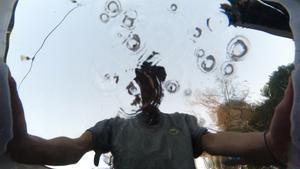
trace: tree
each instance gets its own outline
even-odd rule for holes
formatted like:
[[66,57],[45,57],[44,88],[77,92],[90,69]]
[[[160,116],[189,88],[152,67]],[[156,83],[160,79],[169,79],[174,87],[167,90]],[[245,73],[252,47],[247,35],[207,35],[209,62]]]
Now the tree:
[[245,132],[256,131],[249,124],[249,120],[253,111],[253,106],[247,103],[243,100],[231,100],[218,106],[215,111],[216,111],[217,118],[218,122],[217,121],[218,126],[224,130],[225,131],[236,131]]
[[249,121],[251,126],[255,129],[261,131],[263,131],[267,129],[269,125],[273,115],[275,109],[277,105],[282,99],[284,95],[285,88],[287,87],[289,77],[290,77],[291,73],[294,68],[294,65],[290,64],[291,65],[284,66],[280,66],[277,71],[274,71],[270,77],[269,81],[264,87],[262,90],[262,95],[267,99],[254,107],[254,111],[250,121]]
[[[236,86],[232,86],[233,84],[226,81],[226,83],[222,83],[222,94],[216,94],[216,91],[207,91],[204,93],[199,93],[194,104],[200,104],[210,109],[211,113],[215,115],[217,121],[217,125],[224,131],[239,131],[244,132],[259,131],[263,131],[267,129],[272,118],[275,108],[282,99],[284,95],[285,88],[287,87],[289,77],[291,73],[295,66],[291,64],[290,65],[277,67],[279,68],[272,73],[268,82],[266,83],[261,92],[261,95],[265,97],[264,101],[258,104],[253,105],[246,102],[245,99],[247,95],[243,97],[232,97],[240,92]],[[209,157],[207,154],[206,158],[208,164],[213,165],[213,168],[225,168],[232,169],[236,168],[253,169],[274,169],[274,166],[254,166],[250,165],[242,166],[225,167],[221,164],[222,158],[220,157]],[[241,92],[242,93],[248,93],[246,92]],[[234,90],[230,90],[233,88]]]

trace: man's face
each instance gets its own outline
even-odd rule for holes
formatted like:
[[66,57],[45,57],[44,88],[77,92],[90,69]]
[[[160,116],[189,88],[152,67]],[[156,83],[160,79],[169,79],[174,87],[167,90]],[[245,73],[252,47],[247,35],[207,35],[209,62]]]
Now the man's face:
[[155,81],[157,79],[153,79],[149,74],[144,71],[139,71],[141,72],[138,72],[137,76],[135,79],[136,82],[140,88],[141,92],[142,108],[145,107],[150,106],[155,104],[152,104],[158,101],[157,99],[160,99],[161,96],[159,96],[161,92],[155,85],[155,83],[159,83]]

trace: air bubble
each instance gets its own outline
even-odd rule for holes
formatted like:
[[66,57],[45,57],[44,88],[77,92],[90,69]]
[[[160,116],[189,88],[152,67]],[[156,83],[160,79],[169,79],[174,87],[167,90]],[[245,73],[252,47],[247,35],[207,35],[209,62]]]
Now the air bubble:
[[134,28],[134,24],[137,17],[137,12],[133,10],[128,10],[130,11],[126,11],[124,14],[124,18],[122,22],[123,22],[123,25],[122,26],[127,29],[132,29]]
[[185,89],[184,92],[184,96],[191,96],[192,94],[192,89],[188,88],[189,89]]
[[212,17],[208,18],[206,22],[208,28],[211,32],[216,31],[221,31],[225,29],[227,26],[228,28],[229,23],[228,19],[226,15],[222,13],[217,13]]
[[110,0],[106,2],[106,7],[105,9],[108,14],[112,17],[114,17],[118,16],[121,12],[122,11],[121,7],[121,3],[117,0]]
[[110,80],[111,77],[110,74],[105,74],[104,76],[104,80]]
[[129,94],[134,96],[138,95],[142,94],[141,93],[137,84],[135,83],[137,82],[130,82],[130,83],[126,88]]
[[172,94],[177,92],[178,90],[179,92],[180,86],[180,85],[178,81],[174,80],[168,80],[168,82],[167,80],[165,84],[165,88],[169,93],[173,93]]
[[237,36],[231,40],[227,46],[227,53],[228,57],[234,61],[239,61],[243,59],[244,57],[248,52],[249,41],[244,37],[242,36]]
[[117,88],[119,80],[119,76],[115,74],[105,73],[107,74],[100,75],[102,74],[98,74],[98,77],[97,75],[95,80],[96,84],[96,88],[97,86],[101,91],[105,91],[110,92]]
[[122,33],[117,33],[117,37],[120,38],[122,38],[123,37]]
[[141,47],[141,40],[139,36],[140,35],[135,34],[131,34],[128,38],[126,42],[126,47],[130,50],[134,52],[138,51]]
[[233,64],[231,63],[224,63],[222,67],[222,72],[224,76],[228,76],[232,75],[235,71],[235,68]]
[[101,14],[100,15],[100,20],[104,23],[105,23],[109,22],[110,18],[108,14],[104,13],[103,13]]
[[171,4],[170,6],[170,10],[173,12],[177,11],[178,7],[176,4]]
[[195,30],[196,31],[193,35],[193,37],[197,38],[201,37],[202,33],[202,29],[198,27],[196,27]]
[[194,52],[194,55],[197,57],[203,57],[205,55],[205,51],[204,50],[200,48],[196,48]]
[[209,72],[211,72],[213,69],[214,71],[214,69],[216,65],[216,60],[214,56],[212,55],[208,55],[210,56],[206,56],[205,58],[198,58],[197,61],[197,65],[200,70],[206,73]]

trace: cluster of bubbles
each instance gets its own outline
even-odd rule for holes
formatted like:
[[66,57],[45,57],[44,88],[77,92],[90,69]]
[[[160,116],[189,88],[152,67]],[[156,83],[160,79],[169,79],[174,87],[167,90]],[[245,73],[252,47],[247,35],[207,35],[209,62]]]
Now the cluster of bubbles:
[[[229,42],[227,46],[226,53],[226,60],[222,65],[220,69],[223,76],[228,77],[229,77],[234,74],[235,70],[235,62],[238,62],[243,60],[247,54],[249,49],[248,44],[249,46],[249,42],[246,37],[241,36],[237,36],[232,39]],[[219,64],[217,64],[217,57],[211,54],[206,54],[204,49],[203,49],[199,47],[194,50],[194,55],[196,58],[197,62],[197,68],[203,72],[206,73],[212,72],[216,69]],[[207,27],[210,32],[216,31],[224,26],[228,26],[228,21],[227,17],[223,14],[218,13],[214,16],[209,18],[207,18],[206,23]],[[194,43],[196,43],[196,39],[201,37],[202,35],[202,29],[199,27],[195,27],[193,31],[192,38],[191,38]]]
[[119,82],[119,75],[115,74],[117,73],[110,74],[112,73],[106,73],[102,75],[100,74],[96,77],[96,81],[97,87],[99,87],[101,91],[111,91],[117,88],[117,86]]
[[[122,5],[119,0],[107,0],[105,4],[105,11],[100,14],[100,19],[103,24],[109,23],[114,18],[119,17],[118,21],[122,30],[116,34],[122,44],[131,54],[135,55],[139,54],[140,58],[136,61],[142,62],[143,57],[146,56],[147,50],[143,38],[137,30],[139,21],[139,16],[137,11],[132,9],[128,10],[122,8]],[[204,73],[209,73],[219,69],[223,77],[231,77],[236,71],[235,63],[243,60],[249,51],[248,42],[247,38],[240,36],[236,36],[229,41],[226,50],[226,57],[225,61],[212,54],[208,53],[204,48],[199,47],[195,48],[194,55],[196,58],[196,63],[197,69],[201,70]],[[226,18],[224,16],[217,15],[206,20],[206,26],[210,32],[218,31],[221,26],[219,25],[224,25],[228,26]],[[117,85],[119,80],[119,76],[112,74],[106,74],[101,78],[99,78],[103,87],[110,89]],[[181,85],[178,80],[169,80],[164,83],[164,89],[170,94],[174,94],[180,91]],[[194,43],[203,36],[203,29],[199,25],[195,25],[189,32],[188,38],[192,39]],[[129,95],[134,96],[140,95],[139,87],[135,84],[131,83],[126,88]],[[178,5],[174,3],[170,3],[168,10],[169,12],[174,13],[178,12]],[[186,88],[181,92],[187,97],[192,95],[193,91],[191,88]],[[147,59],[151,60],[159,53],[154,51]],[[124,108],[119,111],[124,114],[129,114]],[[218,63],[221,59],[223,63]]]
[[108,0],[105,5],[105,12],[100,14],[99,19],[100,17],[100,19],[103,23],[107,23],[109,22],[111,18],[117,17],[122,11],[122,7],[120,2],[117,0]]
[[[174,94],[180,91],[180,82],[176,80],[167,80],[164,84],[164,88],[168,93],[173,94]],[[193,92],[191,88],[187,88],[182,91],[184,96],[188,97],[192,95]]]
[[122,38],[121,42],[126,48],[135,54],[140,52],[139,51],[143,48],[142,45],[140,35],[134,32],[135,26],[138,16],[138,15],[137,11],[133,10],[128,10],[123,12],[122,6],[119,0],[108,0],[105,5],[105,12],[100,14],[100,19],[102,23],[108,23],[111,19],[112,18],[122,15],[122,20],[121,27],[125,29],[126,31],[127,32],[117,33],[117,37]]
[[248,52],[249,48],[249,43],[248,39],[243,36],[237,36],[230,40],[230,41],[227,46],[226,52],[227,54],[227,62],[223,63],[221,70],[223,75],[228,77],[229,76],[233,75],[235,71],[235,64],[233,63],[238,62],[244,60],[244,59]]
[[138,16],[138,15],[137,11],[133,10],[127,10],[129,11],[125,11],[123,15],[122,23],[121,27],[127,32],[119,33],[118,32],[118,37],[122,38],[122,44],[126,46],[126,48],[132,52],[133,54],[137,54],[139,53],[145,48],[142,42],[140,35],[134,31],[136,26],[136,24],[135,26]]
[[[230,41],[227,46],[226,52],[227,56],[227,60],[222,64],[221,69],[222,74],[226,77],[228,77],[234,74],[235,70],[235,62],[238,62],[243,60],[247,54],[249,49],[248,50],[249,42],[245,37],[241,36],[237,36],[230,40]],[[217,65],[217,61],[215,56],[206,54],[204,49],[200,48],[196,48],[194,52],[194,56],[196,57],[197,61],[197,68],[203,72],[206,73],[211,72],[215,69]]]
[[205,49],[197,48],[196,48],[194,52],[195,57],[196,55],[197,61],[197,65],[198,69],[205,73],[210,72],[213,70],[214,70],[216,63],[216,58],[212,55],[206,55],[205,51],[203,50]]

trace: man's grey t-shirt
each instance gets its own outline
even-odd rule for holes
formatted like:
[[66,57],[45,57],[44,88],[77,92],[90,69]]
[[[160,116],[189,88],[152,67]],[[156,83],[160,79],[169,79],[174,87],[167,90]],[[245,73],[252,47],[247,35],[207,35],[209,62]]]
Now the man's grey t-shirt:
[[114,158],[114,168],[117,169],[195,169],[194,158],[202,154],[201,142],[200,141],[201,136],[207,132],[207,129],[198,126],[197,119],[193,116],[179,113],[169,114],[160,113],[160,121],[157,125],[151,126],[145,124],[138,120],[138,118],[126,119],[118,118],[118,117],[98,122],[95,126],[89,129],[88,131],[92,132],[94,151],[103,153],[111,152]]

